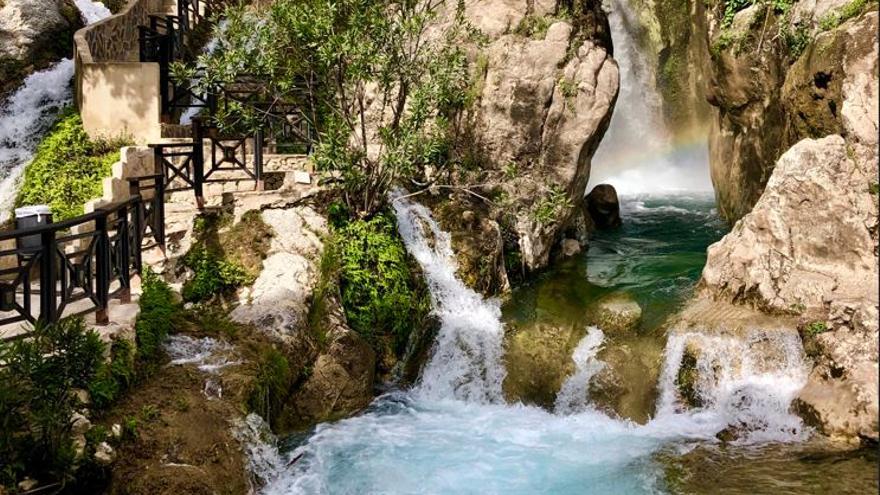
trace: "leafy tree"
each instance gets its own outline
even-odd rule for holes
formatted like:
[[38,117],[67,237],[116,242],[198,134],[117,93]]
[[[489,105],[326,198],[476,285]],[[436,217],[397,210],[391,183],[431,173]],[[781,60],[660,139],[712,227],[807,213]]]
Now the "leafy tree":
[[[472,34],[463,18],[463,4],[449,7],[445,0],[401,0],[393,2],[379,0],[279,0],[260,13],[240,6],[228,9],[224,26],[218,30],[218,49],[201,57],[194,67],[176,67],[176,77],[183,80],[196,76],[198,67],[202,68],[195,90],[204,94],[222,85],[232,85],[244,75],[255,76],[261,83],[264,101],[272,102],[268,107],[231,101],[216,115],[216,124],[222,129],[258,127],[275,104],[298,104],[319,133],[314,159],[319,169],[337,172],[331,183],[339,188],[343,199],[354,216],[367,217],[382,209],[389,189],[398,183],[417,179],[427,165],[439,170],[449,164],[450,138],[456,131],[459,111],[466,105],[469,80],[466,56],[461,42]],[[448,23],[436,22],[450,10],[456,15]]]

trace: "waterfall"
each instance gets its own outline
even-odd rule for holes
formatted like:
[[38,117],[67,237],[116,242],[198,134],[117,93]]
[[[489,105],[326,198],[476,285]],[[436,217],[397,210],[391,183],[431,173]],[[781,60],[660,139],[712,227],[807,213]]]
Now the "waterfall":
[[[810,434],[800,418],[791,412],[791,404],[807,380],[808,368],[798,334],[794,330],[774,329],[750,329],[738,334],[712,334],[689,331],[670,333],[665,350],[665,361],[659,383],[660,396],[657,408],[657,418],[679,418],[684,414],[699,423],[710,424],[717,430],[728,425],[741,433],[737,441],[745,443],[798,441]],[[686,411],[680,399],[676,383],[686,351],[695,359],[695,379],[693,387],[702,404],[693,411]]]
[[[74,72],[74,62],[66,57],[49,68],[29,75],[21,86],[0,106],[0,224],[9,219],[17,191],[18,183],[26,165],[32,159],[34,151],[45,133],[54,121],[60,110],[72,102],[71,82]],[[92,2],[88,0],[76,0],[75,2],[87,24],[93,23],[110,15],[110,11],[99,2]]]
[[620,91],[609,127],[592,161],[590,187],[602,183],[610,183],[623,195],[651,192],[694,191],[711,191],[708,169],[708,149],[705,136],[676,136],[667,126],[663,115],[662,98],[656,87],[656,70],[637,37],[640,21],[625,0],[609,0],[604,7],[608,14],[615,59],[619,65],[620,79]]
[[576,369],[575,373],[566,379],[557,395],[554,407],[555,412],[559,414],[570,414],[583,411],[587,407],[588,399],[588,387],[593,376],[604,368],[605,364],[597,359],[597,355],[601,348],[604,338],[604,333],[597,327],[593,326],[588,328],[587,333],[578,344],[573,352],[572,359],[575,364]]
[[396,213],[399,231],[409,252],[421,266],[430,291],[434,313],[439,317],[441,323],[431,356],[423,372],[416,393],[426,398],[441,399],[454,398],[471,402],[492,403],[504,402],[501,388],[506,372],[502,364],[502,341],[504,333],[499,301],[488,300],[464,285],[456,276],[456,264],[449,234],[441,229],[424,206],[407,200],[398,193],[393,195],[393,205]]

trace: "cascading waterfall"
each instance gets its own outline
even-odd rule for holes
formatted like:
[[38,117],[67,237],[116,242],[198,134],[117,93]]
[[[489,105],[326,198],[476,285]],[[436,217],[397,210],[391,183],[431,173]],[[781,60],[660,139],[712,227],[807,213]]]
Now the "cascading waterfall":
[[620,69],[620,91],[609,127],[592,161],[590,187],[602,183],[611,183],[622,195],[682,191],[712,191],[708,170],[708,146],[704,135],[676,135],[668,129],[663,115],[662,100],[655,83],[656,74],[652,63],[639,43],[634,26],[640,26],[638,16],[631,10],[626,0],[607,0],[605,7],[609,20],[614,49],[614,57]]
[[454,398],[467,401],[497,403],[503,401],[501,386],[506,372],[501,362],[503,331],[499,301],[486,299],[464,285],[456,276],[456,267],[449,234],[441,229],[424,206],[404,199],[401,194],[396,194],[392,202],[397,218],[399,231],[409,251],[421,266],[429,286],[434,310],[441,322],[432,355],[423,372],[417,393],[427,398],[438,399]]
[[[30,75],[24,80],[22,86],[11,95],[0,108],[0,224],[9,219],[20,179],[26,165],[31,160],[35,149],[61,109],[70,104],[72,99],[71,82],[74,71],[74,60],[65,58],[48,68]],[[112,14],[102,3],[88,0],[74,0],[87,24],[92,24]]]
[[582,411],[588,406],[588,389],[590,381],[595,374],[602,370],[606,364],[596,358],[604,339],[604,333],[597,327],[588,327],[587,333],[574,349],[572,357],[576,367],[576,372],[566,379],[557,395],[554,407],[556,414],[570,414]]
[[659,384],[660,394],[657,410],[657,418],[680,416],[681,404],[675,384],[686,349],[690,346],[696,359],[696,381],[694,386],[703,406],[690,414],[692,420],[712,424],[722,428],[728,425],[744,434],[738,441],[746,443],[795,441],[804,439],[810,433],[804,426],[802,420],[791,411],[792,402],[806,382],[808,371],[799,335],[792,329],[750,329],[735,335],[723,335],[694,332],[677,332],[670,335],[667,342],[664,366]]

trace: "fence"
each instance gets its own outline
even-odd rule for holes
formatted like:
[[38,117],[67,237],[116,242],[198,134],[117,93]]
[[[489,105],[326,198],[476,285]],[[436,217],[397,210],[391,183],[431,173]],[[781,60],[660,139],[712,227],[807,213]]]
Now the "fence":
[[[66,221],[29,228],[0,232],[0,242],[14,241],[16,247],[0,251],[5,268],[0,269],[0,326],[18,322],[57,322],[65,313],[78,314],[95,311],[97,324],[106,324],[108,320],[107,310],[112,297],[124,302],[130,302],[131,275],[142,273],[142,251],[147,241],[164,248],[164,184],[161,174],[128,179],[132,196],[127,200],[105,206],[92,212]],[[22,334],[12,337],[0,337],[6,340],[27,335]]]

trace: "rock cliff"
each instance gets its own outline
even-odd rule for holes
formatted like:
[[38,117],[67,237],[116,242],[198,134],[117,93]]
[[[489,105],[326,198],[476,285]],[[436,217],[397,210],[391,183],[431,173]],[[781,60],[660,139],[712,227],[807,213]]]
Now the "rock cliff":
[[[467,17],[486,42],[471,48],[475,100],[466,117],[470,129],[467,154],[473,158],[475,173],[465,178],[460,185],[481,184],[470,189],[482,197],[480,208],[463,208],[480,216],[477,222],[489,221],[480,231],[496,231],[499,242],[486,244],[504,246],[507,267],[512,271],[530,271],[546,266],[559,241],[583,223],[580,219],[591,159],[608,125],[618,92],[618,69],[612,58],[607,23],[599,1],[576,2],[571,6],[545,1],[488,0],[466,2]],[[451,195],[454,202],[474,202],[474,196],[462,193]],[[475,260],[483,258],[498,259],[497,253],[473,253]],[[506,276],[492,274],[492,279],[507,280]]]
[[43,68],[63,57],[70,56],[72,49],[72,34],[84,24],[77,7],[72,0],[2,0],[0,4],[0,95],[14,88],[29,73]]

